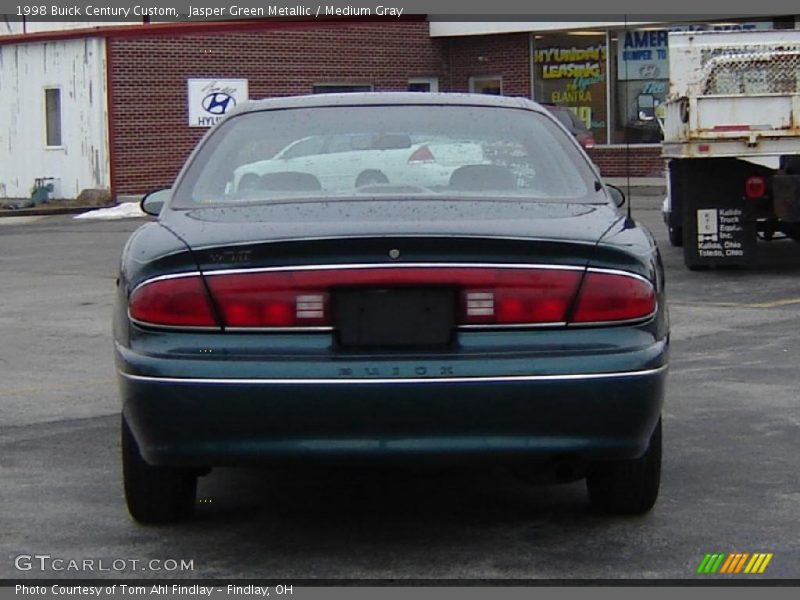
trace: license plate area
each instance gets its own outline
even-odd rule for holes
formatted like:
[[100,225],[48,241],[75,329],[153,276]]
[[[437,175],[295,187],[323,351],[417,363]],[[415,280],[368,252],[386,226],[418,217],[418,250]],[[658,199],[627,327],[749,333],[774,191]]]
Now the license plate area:
[[441,347],[449,345],[452,341],[456,314],[456,289],[441,287],[395,287],[397,288],[339,289],[332,292],[332,308],[334,324],[340,346],[346,348],[373,347]]

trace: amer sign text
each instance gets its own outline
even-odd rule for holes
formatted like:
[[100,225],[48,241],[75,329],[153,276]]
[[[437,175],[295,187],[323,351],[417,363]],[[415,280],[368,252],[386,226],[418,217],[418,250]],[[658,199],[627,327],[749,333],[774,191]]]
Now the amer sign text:
[[210,127],[223,118],[235,105],[248,99],[248,79],[188,79],[188,105],[189,127]]

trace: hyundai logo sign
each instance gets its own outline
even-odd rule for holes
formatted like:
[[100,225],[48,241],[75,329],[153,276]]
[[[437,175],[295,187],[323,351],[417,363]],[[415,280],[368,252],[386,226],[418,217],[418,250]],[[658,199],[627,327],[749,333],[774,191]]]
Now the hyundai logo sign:
[[209,93],[202,101],[202,106],[205,111],[214,115],[224,115],[230,107],[231,108],[237,104],[233,96],[225,92],[215,92]]
[[190,127],[210,127],[220,121],[238,104],[248,99],[248,80],[188,79],[188,103],[189,123]]

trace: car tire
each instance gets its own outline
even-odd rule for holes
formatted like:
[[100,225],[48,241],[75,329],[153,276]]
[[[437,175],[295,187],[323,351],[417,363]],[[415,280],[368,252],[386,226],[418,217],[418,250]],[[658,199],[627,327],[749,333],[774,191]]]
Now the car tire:
[[357,178],[355,183],[355,187],[362,187],[370,185],[382,185],[390,183],[388,178],[382,171],[375,169],[369,169],[360,173]]
[[606,513],[625,515],[638,515],[648,512],[654,505],[657,500],[660,484],[662,445],[662,429],[660,418],[651,436],[648,448],[642,456],[636,459],[603,462],[592,465],[587,474],[587,487],[591,504]]
[[178,522],[187,520],[192,516],[196,500],[197,473],[194,469],[150,465],[142,457],[137,443],[123,415],[121,430],[122,461],[125,496],[129,512],[135,521],[146,524]]

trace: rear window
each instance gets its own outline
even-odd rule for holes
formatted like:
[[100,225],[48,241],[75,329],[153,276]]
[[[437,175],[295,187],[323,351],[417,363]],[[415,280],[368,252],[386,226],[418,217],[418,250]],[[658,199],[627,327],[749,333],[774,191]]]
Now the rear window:
[[173,207],[280,201],[293,198],[333,199],[383,195],[450,199],[463,197],[502,198],[579,202],[604,202],[595,192],[593,171],[565,133],[546,116],[531,111],[511,108],[427,105],[346,106],[271,110],[240,114],[227,120],[208,137],[175,187]]

